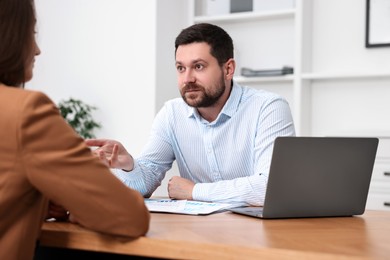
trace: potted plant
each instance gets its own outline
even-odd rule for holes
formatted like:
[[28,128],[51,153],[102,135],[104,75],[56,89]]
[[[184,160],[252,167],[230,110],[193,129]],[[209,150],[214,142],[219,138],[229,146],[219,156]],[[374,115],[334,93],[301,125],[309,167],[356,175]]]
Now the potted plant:
[[63,100],[59,102],[58,107],[60,112],[62,116],[73,128],[81,137],[86,138],[95,138],[94,130],[101,128],[101,125],[93,119],[92,115],[92,111],[98,109],[94,106],[91,106],[80,100],[72,98],[67,99],[69,100]]

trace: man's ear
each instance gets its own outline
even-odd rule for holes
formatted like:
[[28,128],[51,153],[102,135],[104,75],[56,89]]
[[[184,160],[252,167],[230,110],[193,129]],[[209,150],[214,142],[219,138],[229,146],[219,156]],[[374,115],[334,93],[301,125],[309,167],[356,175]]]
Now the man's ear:
[[231,80],[233,77],[235,70],[236,64],[234,59],[232,58],[228,60],[225,64],[225,75],[224,75],[226,79]]

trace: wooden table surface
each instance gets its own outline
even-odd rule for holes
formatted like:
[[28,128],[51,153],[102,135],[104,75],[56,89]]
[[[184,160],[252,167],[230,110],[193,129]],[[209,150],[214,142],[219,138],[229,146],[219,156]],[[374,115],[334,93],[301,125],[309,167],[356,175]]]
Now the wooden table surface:
[[63,222],[48,222],[43,225],[41,240],[42,245],[143,256],[176,259],[258,259],[262,256],[271,259],[390,259],[390,212],[384,211],[366,211],[362,216],[326,218],[308,218],[265,220],[258,219],[227,212],[203,216],[197,216],[159,213],[152,213],[150,229],[145,237],[130,239],[105,235],[91,231],[74,224]]

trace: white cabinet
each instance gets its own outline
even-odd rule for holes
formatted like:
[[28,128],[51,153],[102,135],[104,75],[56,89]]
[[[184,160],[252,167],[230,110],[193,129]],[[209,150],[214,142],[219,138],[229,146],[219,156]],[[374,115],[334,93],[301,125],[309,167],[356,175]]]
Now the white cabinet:
[[370,187],[369,196],[367,202],[367,209],[373,209],[390,210],[390,137],[381,137],[379,143],[378,150]]
[[[238,65],[235,78],[241,84],[272,91],[280,94],[286,98],[290,104],[298,136],[346,136],[358,132],[368,136],[376,136],[377,132],[384,133],[381,143],[390,138],[390,47],[372,48],[365,48],[366,1],[346,0],[294,0],[292,6],[287,4],[268,10],[207,16],[203,9],[209,0],[193,0],[189,6],[189,14],[192,19],[191,23],[208,22],[221,26],[231,35],[236,48],[235,55]],[[390,172],[390,150],[386,156],[377,158],[368,204],[369,208],[388,209],[384,204],[389,202],[390,189],[388,172]],[[274,77],[242,77],[239,72],[243,66],[255,69],[276,69],[285,66],[294,67],[294,74]]]

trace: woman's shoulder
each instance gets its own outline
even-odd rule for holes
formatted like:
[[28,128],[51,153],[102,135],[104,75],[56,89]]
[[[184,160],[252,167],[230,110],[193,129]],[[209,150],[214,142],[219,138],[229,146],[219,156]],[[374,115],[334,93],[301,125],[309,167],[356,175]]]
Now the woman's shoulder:
[[28,97],[43,98],[49,99],[47,95],[44,93],[40,91],[34,90],[25,89],[16,87],[11,87],[1,86],[0,89],[1,96],[9,98],[11,97],[15,97],[15,98],[19,97],[24,98]]
[[40,91],[23,89],[22,88],[6,87],[0,87],[0,107],[4,106],[9,111],[24,111],[25,109],[36,108],[42,106],[47,106],[51,109],[56,106],[52,100],[44,93]]

